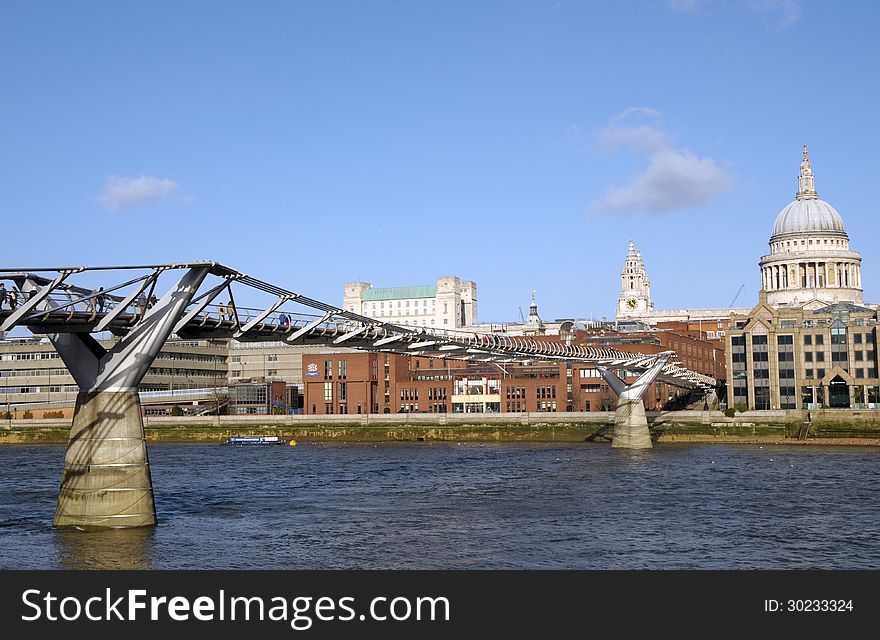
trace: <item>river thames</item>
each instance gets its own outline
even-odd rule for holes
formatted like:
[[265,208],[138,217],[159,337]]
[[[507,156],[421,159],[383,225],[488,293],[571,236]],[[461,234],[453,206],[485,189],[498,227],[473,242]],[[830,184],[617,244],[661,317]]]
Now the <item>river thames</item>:
[[659,444],[649,451],[615,450],[606,444],[558,445],[422,442],[418,443],[228,447],[215,444],[150,444],[150,458],[159,523],[155,528],[88,533],[51,528],[65,446],[0,446],[0,569],[104,568],[185,569],[427,569],[544,568],[565,569],[814,568],[837,569],[880,568],[880,447]]

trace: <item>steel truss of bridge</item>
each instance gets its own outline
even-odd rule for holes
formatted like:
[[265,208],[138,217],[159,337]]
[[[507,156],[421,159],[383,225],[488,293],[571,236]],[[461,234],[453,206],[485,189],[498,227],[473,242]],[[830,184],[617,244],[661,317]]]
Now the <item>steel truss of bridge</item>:
[[[12,304],[9,292],[0,306],[0,333],[19,327],[47,335],[79,387],[54,519],[55,526],[83,529],[152,526],[157,521],[138,386],[170,335],[194,339],[235,339],[243,342],[284,341],[290,344],[318,344],[409,355],[453,358],[478,362],[562,362],[594,365],[619,398],[612,446],[624,448],[652,447],[642,396],[656,378],[684,388],[711,388],[716,381],[676,364],[672,351],[649,355],[604,348],[571,345],[526,338],[400,326],[355,314],[250,276],[215,262],[202,261],[188,263],[107,267],[40,268],[0,270],[0,281],[11,281],[16,303]],[[120,338],[109,350],[100,344],[91,334],[109,331]],[[634,383],[626,384],[613,370],[642,372]],[[265,305],[256,308],[237,305],[238,300],[269,299]],[[159,299],[157,295],[175,275],[179,278]]]
[[[34,333],[45,334],[110,332],[122,338],[149,320],[159,277],[176,271],[203,272],[188,304],[175,316],[172,332],[185,339],[235,339],[242,342],[277,341],[292,344],[325,345],[409,355],[442,357],[481,362],[559,362],[596,365],[636,372],[650,370],[659,354],[637,354],[609,348],[564,344],[548,340],[428,328],[406,327],[350,312],[245,274],[215,262],[109,267],[74,267],[0,270],[0,280],[12,281],[25,294],[17,309],[0,308],[0,332],[22,325]],[[681,387],[710,389],[717,384],[713,378],[681,367],[672,353],[656,379]],[[249,289],[271,299],[265,307],[237,306],[235,290]],[[100,277],[107,273],[139,272],[136,277],[105,283]],[[72,283],[76,276],[91,276],[92,283],[87,287]],[[231,300],[229,313],[220,314],[217,300],[224,309]]]

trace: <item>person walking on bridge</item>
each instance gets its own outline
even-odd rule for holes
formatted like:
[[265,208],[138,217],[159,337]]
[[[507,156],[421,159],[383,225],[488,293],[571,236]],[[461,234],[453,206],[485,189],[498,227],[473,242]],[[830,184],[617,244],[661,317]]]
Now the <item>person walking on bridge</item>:
[[104,288],[100,287],[97,293],[96,301],[97,309],[99,313],[103,312],[105,301]]
[[0,309],[3,305],[7,301],[8,293],[5,287],[5,283],[0,283]]
[[218,311],[218,316],[221,321],[225,321],[226,317],[226,311],[224,306],[222,302],[218,303],[217,307]]

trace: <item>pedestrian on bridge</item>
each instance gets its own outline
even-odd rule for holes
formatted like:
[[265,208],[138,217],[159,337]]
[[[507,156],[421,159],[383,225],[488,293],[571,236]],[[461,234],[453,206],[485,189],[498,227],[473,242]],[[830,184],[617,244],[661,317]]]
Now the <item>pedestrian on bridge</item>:
[[95,300],[97,307],[98,313],[103,312],[105,301],[104,288],[100,287],[97,293],[98,294]]
[[234,321],[236,317],[234,307],[232,300],[229,300],[226,306],[227,314],[230,320],[230,321]]
[[9,291],[8,296],[10,309],[14,310],[17,306],[18,302],[18,291],[16,286],[13,286],[11,290]]
[[289,317],[286,313],[282,312],[279,317],[279,323],[281,327],[289,327],[290,323],[290,321]]
[[8,293],[5,287],[5,283],[0,283],[0,309],[3,305],[7,301]]
[[226,318],[226,311],[224,306],[222,302],[217,305],[219,319],[224,322]]

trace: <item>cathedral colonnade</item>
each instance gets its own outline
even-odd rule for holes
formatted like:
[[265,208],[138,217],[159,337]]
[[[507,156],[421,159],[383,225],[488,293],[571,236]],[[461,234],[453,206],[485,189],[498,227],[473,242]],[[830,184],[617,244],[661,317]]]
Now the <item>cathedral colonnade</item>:
[[829,262],[828,261],[806,261],[786,262],[762,267],[762,288],[766,291],[774,291],[786,289],[815,288],[852,288],[861,289],[862,285],[860,264],[852,261]]

